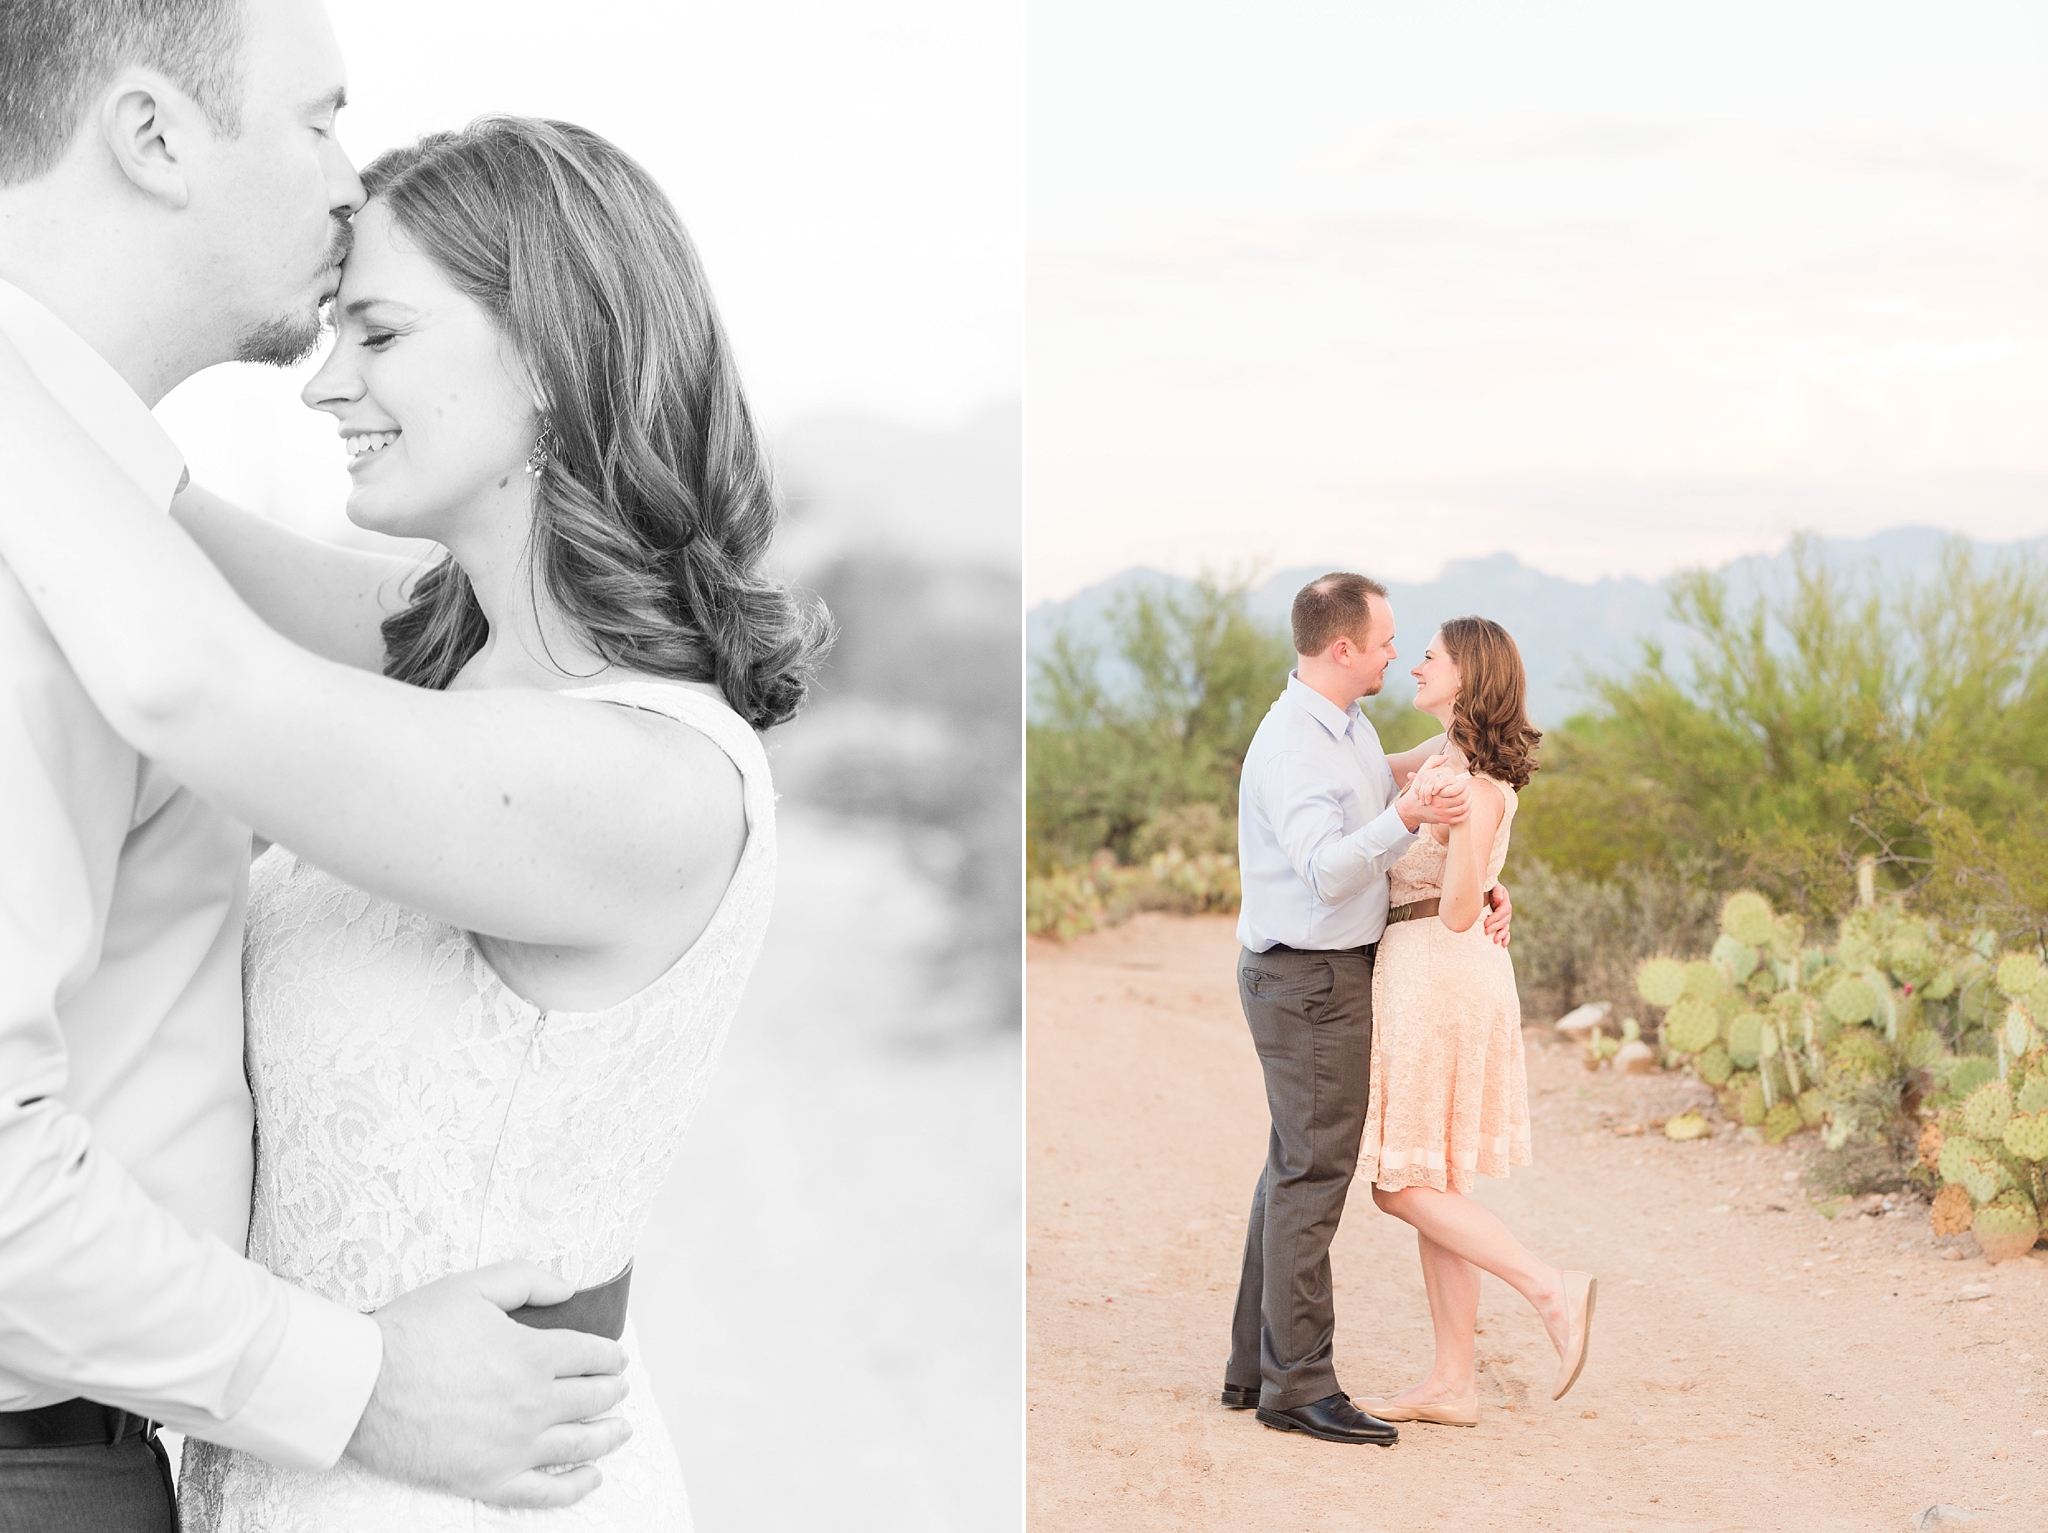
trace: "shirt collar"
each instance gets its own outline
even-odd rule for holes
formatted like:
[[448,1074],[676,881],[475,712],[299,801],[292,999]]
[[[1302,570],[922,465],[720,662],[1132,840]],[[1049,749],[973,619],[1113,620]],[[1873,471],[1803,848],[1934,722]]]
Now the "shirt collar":
[[105,359],[38,301],[4,280],[0,280],[0,331],[14,345],[48,392],[155,504],[167,508],[187,477],[182,453],[137,394]]
[[1286,695],[1318,722],[1335,738],[1348,737],[1353,721],[1361,716],[1360,704],[1355,701],[1349,709],[1340,709],[1327,698],[1299,678],[1297,671],[1290,670]]

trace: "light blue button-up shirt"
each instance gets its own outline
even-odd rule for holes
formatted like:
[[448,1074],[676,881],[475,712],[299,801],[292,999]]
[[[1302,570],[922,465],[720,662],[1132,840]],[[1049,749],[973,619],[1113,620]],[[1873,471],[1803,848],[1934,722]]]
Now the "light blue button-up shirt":
[[1357,702],[1342,710],[1290,672],[1287,688],[1262,721],[1248,750],[1240,782],[1239,857],[1243,896],[1237,935],[1244,948],[1261,953],[1278,944],[1307,951],[1352,948],[1380,940],[1389,910],[1388,870],[1415,839],[1393,807],[1396,791],[1393,775],[1375,731]]

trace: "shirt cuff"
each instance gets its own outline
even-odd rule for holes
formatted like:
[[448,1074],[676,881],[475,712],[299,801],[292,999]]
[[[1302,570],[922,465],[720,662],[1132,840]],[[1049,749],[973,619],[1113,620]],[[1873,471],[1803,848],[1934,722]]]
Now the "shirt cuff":
[[219,1432],[207,1434],[215,1440],[284,1467],[307,1470],[330,1469],[348,1445],[364,1411],[382,1365],[381,1330],[373,1318],[285,1283],[289,1315],[278,1351],[244,1403]]
[[1397,847],[1404,852],[1420,832],[1409,830],[1400,816],[1397,806],[1391,804],[1370,822],[1369,828],[1373,833],[1371,838],[1385,849],[1392,850]]

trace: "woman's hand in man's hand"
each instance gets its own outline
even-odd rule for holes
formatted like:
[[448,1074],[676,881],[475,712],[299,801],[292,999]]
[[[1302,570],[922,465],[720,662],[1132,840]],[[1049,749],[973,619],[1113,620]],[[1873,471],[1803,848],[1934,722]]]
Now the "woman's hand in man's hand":
[[1406,791],[1396,800],[1396,808],[1406,828],[1413,832],[1425,823],[1455,825],[1465,820],[1469,812],[1468,791],[1469,775],[1451,770],[1448,755],[1438,754],[1429,758],[1415,774]]

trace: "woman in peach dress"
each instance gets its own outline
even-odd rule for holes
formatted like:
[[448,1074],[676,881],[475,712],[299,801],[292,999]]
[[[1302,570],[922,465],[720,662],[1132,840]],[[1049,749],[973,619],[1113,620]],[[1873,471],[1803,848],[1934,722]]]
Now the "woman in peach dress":
[[1415,773],[1422,788],[1469,779],[1470,813],[1461,825],[1428,827],[1392,870],[1391,914],[1375,965],[1371,1081],[1359,1168],[1380,1208],[1414,1226],[1435,1331],[1436,1363],[1427,1380],[1390,1399],[1354,1402],[1383,1420],[1475,1425],[1478,1417],[1474,1338],[1481,1271],[1494,1273],[1527,1299],[1540,1315],[1560,1358],[1553,1399],[1569,1390],[1583,1366],[1595,1284],[1590,1274],[1556,1269],[1531,1254],[1495,1216],[1468,1196],[1477,1175],[1506,1176],[1511,1165],[1531,1163],[1526,1080],[1515,977],[1508,953],[1487,939],[1477,920],[1506,857],[1519,788],[1531,779],[1539,733],[1527,723],[1523,664],[1511,636],[1490,620],[1469,616],[1445,623],[1412,673],[1418,681],[1416,706],[1444,723],[1445,734],[1390,761],[1403,785]]

